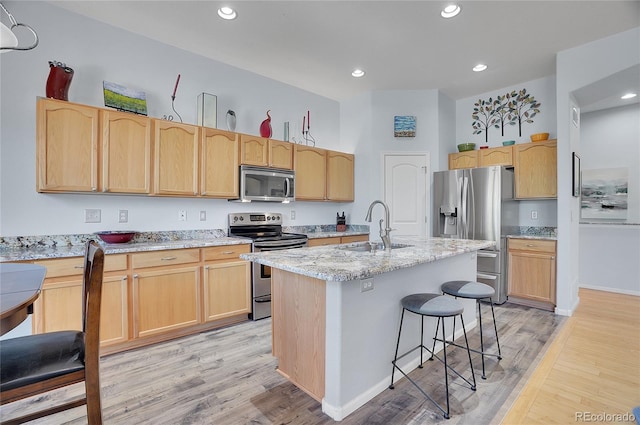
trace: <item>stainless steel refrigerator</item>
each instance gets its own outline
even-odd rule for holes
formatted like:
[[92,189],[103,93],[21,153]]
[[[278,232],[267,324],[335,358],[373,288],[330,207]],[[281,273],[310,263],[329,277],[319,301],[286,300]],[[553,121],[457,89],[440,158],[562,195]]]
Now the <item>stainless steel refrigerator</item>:
[[493,286],[496,292],[492,302],[499,304],[505,303],[507,296],[507,250],[505,237],[511,227],[518,225],[518,203],[513,196],[513,169],[497,166],[434,172],[434,189],[433,236],[453,238],[496,241],[495,247],[479,251],[477,281]]

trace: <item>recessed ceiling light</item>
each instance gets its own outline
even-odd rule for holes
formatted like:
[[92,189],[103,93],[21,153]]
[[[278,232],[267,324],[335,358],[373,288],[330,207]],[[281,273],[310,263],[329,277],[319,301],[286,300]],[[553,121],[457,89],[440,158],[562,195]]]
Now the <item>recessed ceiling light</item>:
[[354,69],[351,74],[354,77],[359,78],[364,76],[366,72],[360,69]]
[[625,100],[633,98],[637,96],[637,94],[635,93],[628,93],[622,96],[621,95],[621,99]]
[[478,72],[479,72],[483,71],[487,69],[487,65],[483,64],[477,64],[477,65],[473,67],[473,71]]
[[460,13],[461,9],[459,5],[454,4],[453,4],[446,6],[441,12],[441,16],[444,18],[451,18],[455,16]]
[[236,18],[237,14],[235,10],[229,7],[225,6],[218,9],[218,15],[222,18],[226,20],[232,20]]

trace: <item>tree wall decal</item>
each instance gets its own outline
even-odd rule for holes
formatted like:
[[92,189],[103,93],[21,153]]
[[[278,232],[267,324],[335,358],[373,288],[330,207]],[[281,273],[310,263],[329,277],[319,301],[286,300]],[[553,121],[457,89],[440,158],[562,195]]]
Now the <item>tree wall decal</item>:
[[496,127],[500,126],[501,132],[501,136],[504,136],[504,129],[505,125],[515,125],[515,121],[512,117],[512,112],[509,104],[511,100],[512,94],[515,94],[515,90],[514,92],[503,95],[499,95],[493,102],[495,112],[496,120]]
[[523,88],[518,92],[513,91],[510,93],[511,101],[509,102],[510,114],[510,120],[518,123],[519,137],[522,136],[522,122],[533,123],[533,118],[540,112],[539,108],[541,104]]
[[475,103],[472,115],[473,123],[472,121],[473,135],[485,132],[485,143],[488,143],[488,131],[490,127],[498,128],[497,121],[494,116],[496,112],[492,97],[490,97],[487,101],[480,99]]

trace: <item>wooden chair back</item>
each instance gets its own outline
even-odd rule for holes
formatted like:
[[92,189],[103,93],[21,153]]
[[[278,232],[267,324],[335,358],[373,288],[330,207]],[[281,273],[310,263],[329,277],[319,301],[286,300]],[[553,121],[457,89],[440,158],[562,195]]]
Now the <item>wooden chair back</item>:
[[[79,331],[62,331],[53,333],[39,334],[3,341],[2,348],[6,353],[19,353],[6,356],[12,358],[14,370],[28,370],[33,383],[16,385],[14,380],[13,388],[1,391],[0,404],[9,403],[83,381],[85,382],[85,395],[54,406],[48,407],[21,417],[2,421],[2,425],[7,424],[19,424],[86,404],[88,425],[102,425],[101,395],[99,374],[100,318],[101,300],[104,264],[104,250],[92,239],[85,244],[85,258],[82,294],[82,337],[80,358],[74,371],[69,372],[63,358],[55,359],[56,363],[48,364],[48,358],[41,358],[38,344],[47,344],[47,349],[57,350],[56,342],[66,340],[61,344],[67,344],[68,339],[65,335],[77,336]],[[55,373],[60,366],[59,373],[54,377],[50,377],[50,373]],[[26,358],[40,360],[19,360],[22,355]],[[62,353],[66,347],[59,347]],[[29,357],[28,351],[34,351]],[[67,361],[73,362],[74,358]]]

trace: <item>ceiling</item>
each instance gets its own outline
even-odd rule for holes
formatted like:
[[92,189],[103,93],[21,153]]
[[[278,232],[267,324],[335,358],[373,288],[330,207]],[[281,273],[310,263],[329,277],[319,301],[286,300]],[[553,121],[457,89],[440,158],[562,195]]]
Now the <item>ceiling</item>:
[[[447,3],[443,1],[243,1],[49,1],[58,6],[179,48],[339,101],[368,91],[438,89],[454,100],[473,96],[555,74],[555,56],[557,52],[640,26],[640,1],[461,1],[462,13],[448,21],[440,17],[440,11]],[[233,6],[238,12],[238,18],[229,22],[218,18],[216,10],[223,5]],[[359,79],[352,78],[351,71],[355,68],[363,68],[367,74]],[[478,63],[488,64],[488,70],[479,73],[471,70]],[[629,83],[640,89],[638,74],[631,74]],[[589,101],[600,101],[597,96],[610,97],[611,93],[597,94],[597,86]]]

